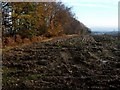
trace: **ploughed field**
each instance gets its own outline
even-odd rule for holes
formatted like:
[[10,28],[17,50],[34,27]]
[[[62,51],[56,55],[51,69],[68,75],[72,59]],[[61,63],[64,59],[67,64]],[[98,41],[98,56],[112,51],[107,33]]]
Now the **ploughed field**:
[[87,90],[91,89],[98,90],[105,90],[114,89],[119,90],[120,86],[120,52],[119,48],[120,41],[115,37],[103,35],[94,35],[92,36],[88,35],[84,35],[82,36],[75,36],[68,38],[56,38],[50,41],[32,43],[32,44],[21,47],[16,47],[9,50],[7,50],[3,51],[3,86],[2,90],[15,90],[13,89],[22,90],[20,89],[29,90],[33,90],[40,89],[38,90],[46,89],[55,90],[59,89],[63,90]]

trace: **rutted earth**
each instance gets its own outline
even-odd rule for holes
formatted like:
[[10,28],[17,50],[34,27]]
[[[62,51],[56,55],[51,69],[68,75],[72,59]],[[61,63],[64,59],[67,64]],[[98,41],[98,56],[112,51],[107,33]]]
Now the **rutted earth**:
[[59,89],[64,90],[62,89],[69,90],[84,90],[92,89],[97,90],[105,90],[114,89],[118,90],[120,87],[120,51],[118,48],[118,44],[120,44],[117,39],[117,38],[110,36],[95,36],[86,35],[82,36],[76,36],[68,38],[58,38],[50,41],[33,43],[33,44],[22,47],[17,47],[7,51],[3,51],[3,90],[7,90],[9,89],[11,90],[15,89],[19,90],[23,89],[27,90],[46,89],[56,90]]

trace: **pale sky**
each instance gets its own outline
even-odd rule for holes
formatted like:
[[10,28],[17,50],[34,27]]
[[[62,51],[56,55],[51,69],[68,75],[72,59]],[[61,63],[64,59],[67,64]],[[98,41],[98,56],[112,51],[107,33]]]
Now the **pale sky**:
[[72,7],[73,7],[72,10],[75,14],[78,20],[85,24],[87,27],[92,28],[100,27],[104,28],[102,27],[111,28],[117,28],[118,26],[118,4],[119,0],[61,0],[64,4],[65,2],[65,5]]

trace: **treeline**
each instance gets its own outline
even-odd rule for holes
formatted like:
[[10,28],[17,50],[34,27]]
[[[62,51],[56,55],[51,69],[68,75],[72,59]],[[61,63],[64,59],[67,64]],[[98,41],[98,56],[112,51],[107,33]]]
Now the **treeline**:
[[11,2],[7,3],[3,2],[1,3],[2,9],[2,25],[3,35],[4,37],[9,36],[14,37],[15,35],[19,35],[23,38],[30,38],[34,36],[38,36],[43,35],[48,37],[53,36],[55,36],[63,34],[83,34],[90,33],[90,30],[75,18],[74,14],[71,12],[71,8],[70,7],[66,7],[62,2]]

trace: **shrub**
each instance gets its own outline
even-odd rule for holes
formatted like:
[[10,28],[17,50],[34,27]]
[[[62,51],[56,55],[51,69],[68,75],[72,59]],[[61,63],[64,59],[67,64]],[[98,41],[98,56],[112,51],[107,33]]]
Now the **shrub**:
[[38,37],[37,36],[33,36],[31,39],[32,42],[37,42],[38,41]]
[[26,38],[24,38],[23,41],[24,44],[30,44],[31,43],[30,39]]
[[11,46],[15,45],[15,42],[13,37],[6,37],[4,42],[5,44],[6,45]]
[[19,30],[18,33],[21,37],[22,38],[27,38],[31,39],[32,37],[36,35],[36,34],[35,30]]
[[15,42],[19,44],[22,43],[22,40],[20,35],[16,35],[15,40]]

